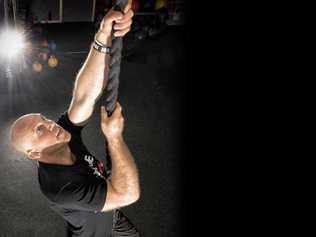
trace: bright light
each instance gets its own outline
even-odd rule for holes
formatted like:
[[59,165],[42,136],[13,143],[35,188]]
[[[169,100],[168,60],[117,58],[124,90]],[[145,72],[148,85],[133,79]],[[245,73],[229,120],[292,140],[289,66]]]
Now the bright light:
[[0,33],[0,55],[1,57],[5,57],[11,59],[16,56],[22,53],[25,46],[25,43],[23,33],[19,32],[15,30],[6,30]]

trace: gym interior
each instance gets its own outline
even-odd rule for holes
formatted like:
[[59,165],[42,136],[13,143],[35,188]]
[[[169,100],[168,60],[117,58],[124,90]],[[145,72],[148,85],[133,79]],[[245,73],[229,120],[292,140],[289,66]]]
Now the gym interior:
[[[96,31],[103,17],[113,4],[110,0],[91,0],[87,1],[69,0],[0,0],[0,80],[0,237],[66,237],[65,221],[48,207],[46,198],[41,194],[37,179],[37,164],[11,148],[8,137],[10,126],[15,119],[24,114],[34,112],[41,113],[54,120],[67,109],[71,100],[73,86],[77,74],[87,56]],[[133,0],[132,8],[135,14],[130,32],[124,38],[120,74],[119,94],[118,99],[122,106],[125,119],[124,137],[134,157],[139,171],[141,190],[141,197],[138,202],[123,209],[139,230],[143,237],[170,237],[183,236],[181,189],[184,185],[182,178],[181,164],[184,151],[181,140],[184,133],[183,122],[183,114],[185,90],[186,54],[185,46],[186,36],[185,5],[184,1],[158,0]],[[104,156],[104,141],[100,127],[100,110],[96,109],[83,132],[83,141],[97,158],[102,160]],[[17,30],[23,34],[23,52],[15,52],[17,35],[7,39],[8,32],[2,33],[4,29]],[[95,108],[100,108],[103,102],[102,97]]]

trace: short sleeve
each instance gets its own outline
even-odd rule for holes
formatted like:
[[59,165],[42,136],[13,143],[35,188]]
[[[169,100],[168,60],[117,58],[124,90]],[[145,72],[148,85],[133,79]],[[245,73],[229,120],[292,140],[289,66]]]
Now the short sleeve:
[[80,135],[82,130],[85,127],[83,126],[79,126],[72,123],[69,118],[68,113],[66,110],[59,118],[57,121],[57,125],[58,124],[66,130],[73,135]]
[[69,145],[73,153],[77,155],[83,153],[90,154],[88,150],[84,144],[81,136],[82,130],[85,127],[83,126],[79,126],[72,123],[69,118],[68,113],[66,110],[59,118],[57,121],[57,123],[71,134],[71,139],[69,143]]
[[83,211],[101,211],[105,203],[106,196],[107,190],[107,184],[105,180],[96,178],[94,182],[89,182],[87,181],[83,183],[77,184],[71,183],[61,189],[56,197],[54,201],[58,204],[62,205],[64,208]]

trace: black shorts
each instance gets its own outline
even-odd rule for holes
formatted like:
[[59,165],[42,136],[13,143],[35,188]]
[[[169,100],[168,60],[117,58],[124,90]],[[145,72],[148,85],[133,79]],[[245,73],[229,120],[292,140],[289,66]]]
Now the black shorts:
[[114,212],[113,224],[112,237],[140,237],[140,235],[137,229],[136,228],[126,216],[120,210],[116,209]]

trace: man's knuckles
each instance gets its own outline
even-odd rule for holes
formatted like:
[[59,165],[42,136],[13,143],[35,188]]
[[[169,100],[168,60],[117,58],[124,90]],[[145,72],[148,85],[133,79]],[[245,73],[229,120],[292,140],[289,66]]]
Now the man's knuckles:
[[124,9],[124,13],[125,13],[129,10],[131,9],[132,5],[132,0],[129,0],[125,8]]
[[129,11],[125,14],[123,15],[122,19],[119,19],[115,21],[119,23],[124,23],[130,21],[132,18],[134,14],[132,10]]
[[124,16],[121,12],[117,11],[109,10],[111,11],[107,14],[106,15],[103,20],[105,24],[110,24],[114,21],[119,21],[123,19],[124,17]]

